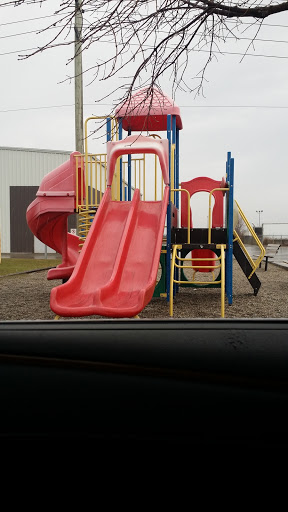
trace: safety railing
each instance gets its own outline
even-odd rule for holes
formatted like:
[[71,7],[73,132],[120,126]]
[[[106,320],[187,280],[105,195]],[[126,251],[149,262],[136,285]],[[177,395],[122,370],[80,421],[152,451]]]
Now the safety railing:
[[208,222],[208,244],[212,243],[211,242],[211,238],[212,222],[212,204],[211,206],[213,192],[220,191],[224,192],[229,191],[229,188],[227,187],[222,187],[220,188],[215,188],[210,191],[209,196],[209,203]]
[[88,154],[85,159],[85,168],[82,156],[78,155],[75,155],[76,167],[77,171],[76,178],[76,210],[79,211],[84,208],[94,207],[98,207],[101,201],[104,192],[106,188],[107,160],[106,154]]
[[174,192],[184,192],[188,195],[187,202],[187,243],[190,244],[190,194],[188,190],[183,188],[177,188],[179,189],[171,188],[171,193]]
[[[81,236],[80,243],[83,245],[91,224],[91,211],[93,216],[101,201],[106,188],[107,180],[107,157],[106,153],[88,153],[88,123],[91,121],[101,121],[106,122],[109,118],[109,130],[110,140],[118,140],[119,136],[118,123],[116,118],[104,116],[91,116],[86,119],[84,127],[85,137],[85,153],[82,155],[75,155],[76,183],[76,212],[79,213],[78,220],[78,231]],[[112,184],[111,190],[112,200],[127,200],[129,194],[125,193],[129,186],[131,187],[131,198],[135,189],[139,188],[142,200],[147,200],[147,197],[156,200],[163,199],[164,188],[164,184],[161,171],[159,174],[159,164],[157,155],[148,155],[142,154],[130,158],[131,165],[130,169],[131,173],[128,181],[128,159],[124,157],[118,158]],[[152,158],[154,158],[154,181],[153,178],[153,171],[147,174],[146,166],[153,167]],[[174,153],[175,149],[172,144],[171,159],[171,166],[174,166]],[[120,179],[120,162],[122,162],[122,182]],[[149,135],[154,138],[162,138],[157,134]],[[154,192],[153,189],[153,180],[154,182]]]
[[[209,281],[194,281],[195,273],[193,275],[193,279],[183,281],[175,278],[175,268],[182,269],[191,269],[196,271],[202,269],[214,271],[215,270],[220,269],[220,280],[213,280],[213,284],[221,284],[221,317],[224,318],[225,314],[225,252],[226,244],[220,244],[215,247],[220,250],[220,256],[217,256],[209,258],[182,258],[176,253],[182,249],[182,245],[176,245],[173,246],[171,265],[170,286],[169,309],[170,316],[173,317],[173,312],[174,284],[190,284],[205,285],[209,284]],[[184,265],[184,262],[205,261],[215,263],[212,265],[197,265],[193,264],[189,265]],[[176,263],[178,261],[183,262],[183,264]],[[218,265],[214,264],[218,262]]]
[[234,240],[238,242],[246,256],[252,268],[252,271],[248,277],[249,280],[259,266],[263,259],[265,255],[265,249],[257,235],[240,207],[238,201],[234,200],[241,218],[242,218],[245,224],[256,243],[260,251],[260,253],[256,260],[253,260],[246,247],[235,229],[233,232],[234,236]]
[[[146,170],[145,165],[145,154],[138,158],[131,158],[131,192],[137,188],[139,189],[141,197],[145,200],[146,195],[145,178],[146,174],[145,173]],[[128,161],[122,160],[122,197],[124,201],[126,198],[125,194],[125,190],[128,186]]]
[[[96,155],[91,155],[88,151],[88,122],[93,120],[96,121],[109,121],[110,125],[109,134],[111,141],[119,139],[119,131],[118,122],[116,118],[109,116],[89,116],[85,121],[84,129],[85,135],[85,176],[87,181],[86,188],[94,186],[89,183],[89,173],[88,169],[89,165],[89,160],[91,163],[91,157],[94,156],[95,167],[97,163],[101,159],[101,155],[97,153]],[[116,165],[115,173],[114,173],[111,190],[112,197],[115,201],[120,199],[120,159],[118,159]],[[106,179],[105,177],[105,183],[104,190],[100,190],[99,192],[102,193],[106,190]],[[106,158],[105,160],[105,164],[103,167],[106,177]]]
[[[164,183],[161,170],[160,171],[160,183],[161,183],[160,187],[160,191],[159,193],[158,174],[158,158],[156,154],[154,157],[154,200],[157,201],[159,195],[161,196],[161,200],[163,199],[164,185]],[[158,134],[152,133],[154,134],[149,134],[149,136],[155,139],[156,138],[161,139],[161,136]]]
[[[88,122],[93,121],[110,120],[110,134],[111,140],[119,140],[117,119],[104,116],[91,116],[86,119],[85,124],[85,155],[75,155],[76,165],[76,211],[87,209],[91,207],[98,207],[106,189],[107,173],[107,155],[104,153],[88,153]],[[131,164],[130,168],[131,172],[128,185],[128,160],[121,157],[117,161],[111,189],[112,199],[115,200],[125,200],[125,189],[131,185],[131,196],[136,188],[139,188],[142,199],[146,200],[148,195],[156,201],[163,198],[164,188],[162,173],[158,171],[158,158],[156,154],[154,157],[154,193],[153,190],[153,174],[148,176],[146,172],[147,160],[147,156],[144,154],[130,159]],[[120,184],[120,162],[122,162],[122,181]],[[157,133],[149,135],[154,138],[161,138]],[[81,172],[79,172],[79,166],[81,162]],[[151,166],[151,160],[148,165]]]

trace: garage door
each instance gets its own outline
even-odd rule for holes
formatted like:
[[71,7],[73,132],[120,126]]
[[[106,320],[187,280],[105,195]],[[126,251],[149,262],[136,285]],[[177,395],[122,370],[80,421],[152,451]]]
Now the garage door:
[[26,211],[29,205],[35,198],[39,187],[37,186],[10,186],[10,241],[11,239],[10,250],[12,252],[34,253],[34,236],[27,225],[26,218]]

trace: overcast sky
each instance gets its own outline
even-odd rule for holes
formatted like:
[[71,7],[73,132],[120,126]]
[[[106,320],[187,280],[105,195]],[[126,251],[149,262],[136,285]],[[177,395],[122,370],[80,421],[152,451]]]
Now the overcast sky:
[[[192,94],[182,92],[177,93],[176,102],[181,109],[183,128],[180,138],[181,147],[180,166],[181,180],[185,181],[200,175],[220,179],[224,176],[227,151],[231,151],[235,161],[235,196],[250,221],[258,226],[259,218],[256,210],[263,210],[260,222],[288,222],[287,194],[288,186],[287,126],[288,114],[288,12],[268,18],[259,35],[259,39],[271,41],[257,41],[241,63],[241,55],[248,48],[249,40],[230,41],[221,47],[226,54],[218,54],[218,60],[209,64],[204,92],[206,97],[196,97]],[[73,151],[75,147],[74,126],[74,83],[66,77],[73,76],[73,65],[67,65],[67,60],[72,56],[73,48],[68,46],[48,51],[24,61],[17,59],[22,50],[33,48],[41,44],[43,36],[38,36],[34,31],[46,25],[50,18],[35,19],[52,14],[54,6],[60,4],[55,0],[50,0],[47,6],[26,6],[0,9],[0,58],[1,65],[0,146],[56,149]],[[118,83],[114,80],[107,83],[96,81],[88,85],[88,76],[84,81],[84,119],[92,115],[104,115],[110,111],[112,103],[109,99],[96,105],[95,101]],[[93,55],[110,50],[106,45],[93,46],[84,59],[84,69],[93,64]],[[190,62],[188,78],[198,71],[203,55],[196,54]],[[169,77],[165,77],[161,83],[163,91],[171,94]],[[243,25],[248,30],[238,36],[250,38],[255,32]]]

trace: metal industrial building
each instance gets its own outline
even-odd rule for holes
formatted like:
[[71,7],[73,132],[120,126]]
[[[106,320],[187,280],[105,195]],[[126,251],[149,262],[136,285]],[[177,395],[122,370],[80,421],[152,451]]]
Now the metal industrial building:
[[[1,250],[2,254],[8,253],[43,253],[45,249],[44,245],[34,237],[27,225],[26,220],[26,211],[29,204],[35,199],[37,191],[43,177],[64,162],[68,160],[70,156],[70,152],[66,151],[48,150],[6,147],[0,147],[0,216]],[[54,252],[49,247],[48,252]],[[73,219],[71,225],[72,228]]]

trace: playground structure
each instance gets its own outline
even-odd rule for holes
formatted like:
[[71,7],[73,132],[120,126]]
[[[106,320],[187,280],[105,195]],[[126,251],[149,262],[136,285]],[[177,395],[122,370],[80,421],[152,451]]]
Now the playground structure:
[[[142,311],[154,295],[170,302],[170,316],[173,316],[173,301],[181,286],[204,287],[219,287],[221,291],[221,317],[225,315],[225,294],[229,305],[233,302],[233,254],[249,281],[256,296],[261,284],[255,272],[265,254],[263,246],[234,198],[234,160],[228,152],[225,177],[218,181],[200,176],[180,184],[179,157],[179,133],[182,128],[180,110],[170,98],[155,90],[152,105],[145,89],[135,94],[129,103],[116,110],[114,118],[104,118],[107,126],[107,154],[92,154],[88,152],[87,124],[96,117],[88,118],[85,123],[85,154],[73,153],[68,161],[50,173],[42,180],[36,198],[27,209],[27,222],[35,236],[62,255],[62,262],[57,268],[49,270],[47,279],[62,279],[63,283],[51,290],[50,308],[58,315],[70,317],[96,315],[112,317],[134,317]],[[203,191],[209,194],[208,228],[194,228],[190,200],[193,195]],[[234,228],[234,210],[241,216],[260,249],[260,255],[254,262]],[[67,218],[74,212],[79,213],[78,237],[67,232]],[[154,155],[154,178],[147,164],[147,155]],[[154,185],[153,201],[146,199],[148,183]],[[162,269],[161,277],[157,283],[159,261]],[[160,138],[159,132],[165,132],[165,138]],[[192,270],[192,278],[186,276]],[[128,135],[123,139],[124,129]]]

